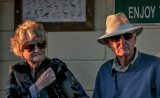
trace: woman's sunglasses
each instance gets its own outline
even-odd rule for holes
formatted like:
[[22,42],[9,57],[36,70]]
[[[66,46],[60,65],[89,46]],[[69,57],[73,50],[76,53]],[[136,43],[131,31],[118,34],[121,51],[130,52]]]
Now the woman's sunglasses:
[[118,35],[110,37],[111,41],[114,42],[118,42],[121,37],[122,36],[123,36],[124,39],[127,40],[131,39],[133,35],[133,33],[124,33],[126,34],[120,35]]
[[46,46],[46,42],[40,41],[42,42],[38,42],[37,44],[31,44],[26,45],[24,49],[25,49],[29,52],[33,51],[35,49],[35,45],[38,45],[36,46],[40,49],[44,49]]

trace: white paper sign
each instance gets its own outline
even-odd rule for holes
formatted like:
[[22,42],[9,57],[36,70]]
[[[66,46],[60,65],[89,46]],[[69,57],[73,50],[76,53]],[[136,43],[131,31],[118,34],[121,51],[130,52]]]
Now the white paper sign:
[[86,21],[86,0],[23,0],[23,21],[27,20],[27,19],[38,22],[82,22]]

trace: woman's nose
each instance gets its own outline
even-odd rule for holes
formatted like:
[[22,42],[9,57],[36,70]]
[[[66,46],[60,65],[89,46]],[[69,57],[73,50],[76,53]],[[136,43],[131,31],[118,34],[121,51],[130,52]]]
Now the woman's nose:
[[40,50],[36,44],[35,47],[34,52],[39,52]]

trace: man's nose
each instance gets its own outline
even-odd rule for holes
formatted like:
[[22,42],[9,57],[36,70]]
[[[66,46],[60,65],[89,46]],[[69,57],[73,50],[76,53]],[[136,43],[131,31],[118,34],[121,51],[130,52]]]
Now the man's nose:
[[124,36],[120,36],[119,42],[122,43],[126,42],[124,41],[126,40],[122,37]]

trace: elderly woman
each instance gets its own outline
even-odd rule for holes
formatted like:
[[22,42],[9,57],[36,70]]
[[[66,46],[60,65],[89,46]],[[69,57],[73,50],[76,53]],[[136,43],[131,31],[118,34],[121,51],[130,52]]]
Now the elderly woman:
[[10,66],[9,76],[8,76],[6,97],[25,98],[38,98],[36,97],[45,98],[66,98],[64,97],[71,98],[78,98],[76,97],[88,98],[87,94],[85,92],[80,84],[75,78],[72,73],[68,70],[66,64],[60,60],[55,58],[51,59],[47,58],[45,54],[45,50],[47,42],[46,36],[46,32],[43,27],[42,24],[27,20],[22,24],[18,26],[15,36],[11,39],[11,50],[15,55],[19,56],[23,59],[24,57],[25,61],[21,62],[14,65]]

